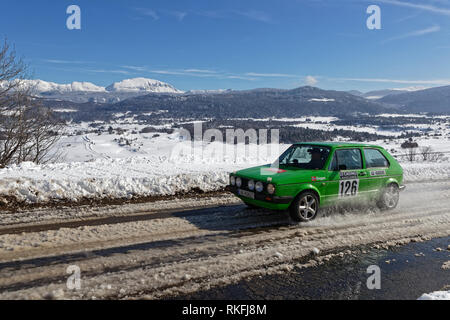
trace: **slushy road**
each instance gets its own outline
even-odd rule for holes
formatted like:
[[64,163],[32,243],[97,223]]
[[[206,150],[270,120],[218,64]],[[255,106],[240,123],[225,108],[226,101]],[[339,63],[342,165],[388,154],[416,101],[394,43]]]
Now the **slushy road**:
[[[297,270],[307,272],[338,257],[355,256],[363,248],[381,249],[450,236],[450,181],[436,181],[432,182],[408,184],[401,198],[398,208],[390,212],[382,212],[372,208],[331,211],[325,209],[317,219],[309,223],[296,224],[291,221],[286,213],[247,208],[229,195],[212,199],[182,199],[176,202],[133,204],[98,207],[62,208],[37,209],[14,213],[3,213],[0,225],[0,299],[40,299],[44,298],[87,299],[154,299],[187,295],[233,284],[250,279],[264,279],[268,276],[282,275]],[[72,270],[79,270],[80,289],[71,289],[70,285],[77,275]],[[320,249],[319,255],[310,255],[313,248]]]

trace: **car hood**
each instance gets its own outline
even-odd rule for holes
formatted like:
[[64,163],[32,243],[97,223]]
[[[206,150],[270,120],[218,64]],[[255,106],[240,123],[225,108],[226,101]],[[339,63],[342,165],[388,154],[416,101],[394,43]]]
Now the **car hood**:
[[271,182],[277,184],[285,184],[302,183],[314,181],[313,179],[321,180],[321,178],[325,177],[325,170],[308,170],[296,168],[289,167],[289,168],[283,166],[280,168],[270,167],[270,165],[264,165],[262,166],[253,167],[237,171],[235,174],[242,177],[262,181],[268,181],[268,178],[271,178]]

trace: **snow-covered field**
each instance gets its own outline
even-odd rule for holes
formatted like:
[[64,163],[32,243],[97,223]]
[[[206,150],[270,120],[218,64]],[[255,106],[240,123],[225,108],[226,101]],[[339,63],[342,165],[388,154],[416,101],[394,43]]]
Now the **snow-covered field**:
[[[24,163],[0,169],[0,198],[7,202],[5,196],[13,197],[17,200],[32,203],[42,203],[50,201],[65,200],[75,201],[85,198],[130,198],[148,196],[172,195],[193,190],[214,191],[219,190],[227,184],[228,174],[233,171],[248,167],[273,162],[289,145],[233,145],[216,142],[206,144],[183,141],[177,132],[169,134],[155,131],[155,132],[140,133],[146,125],[135,121],[133,116],[118,113],[116,122],[103,124],[107,129],[110,125],[113,130],[109,132],[93,133],[91,123],[72,124],[68,129],[67,135],[60,140],[55,150],[60,156],[57,163],[38,165],[31,163]],[[406,157],[401,157],[400,138],[389,141],[376,141],[395,155],[400,155],[399,159],[404,169],[406,182],[450,179],[450,164],[448,160],[437,162],[406,162]],[[416,140],[420,146],[431,146],[434,151],[450,151],[450,142],[445,131],[441,137],[421,137]],[[306,119],[295,119],[312,128],[322,128],[336,118],[318,117],[311,117],[311,123],[303,123]],[[374,128],[353,127],[352,130],[365,130],[372,133]],[[169,123],[158,128],[171,128]],[[294,119],[278,119],[282,121],[291,121]],[[443,128],[435,129],[442,133]]]

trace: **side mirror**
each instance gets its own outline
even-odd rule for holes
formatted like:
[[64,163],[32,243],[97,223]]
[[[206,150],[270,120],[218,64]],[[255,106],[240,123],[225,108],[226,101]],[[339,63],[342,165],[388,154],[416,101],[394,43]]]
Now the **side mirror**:
[[344,165],[339,165],[339,171],[346,170],[347,170],[347,166],[343,164]]

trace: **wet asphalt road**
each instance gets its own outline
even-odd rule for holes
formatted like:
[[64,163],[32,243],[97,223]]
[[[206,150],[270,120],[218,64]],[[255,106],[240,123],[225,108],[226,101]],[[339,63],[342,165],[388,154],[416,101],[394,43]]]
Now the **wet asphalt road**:
[[[447,248],[450,243],[450,236],[419,243],[413,243],[387,250],[379,249],[358,248],[359,253],[355,256],[336,257],[321,266],[304,269],[295,269],[291,272],[281,275],[273,275],[245,280],[235,284],[183,296],[171,297],[175,299],[241,299],[245,300],[274,299],[318,299],[363,300],[386,299],[416,299],[424,293],[442,290],[450,290],[450,270],[444,270],[441,265],[450,260],[450,252]],[[371,265],[376,265],[380,267],[381,273],[381,289],[368,289],[366,283],[369,276],[366,269]],[[438,252],[436,248],[443,248]]]

